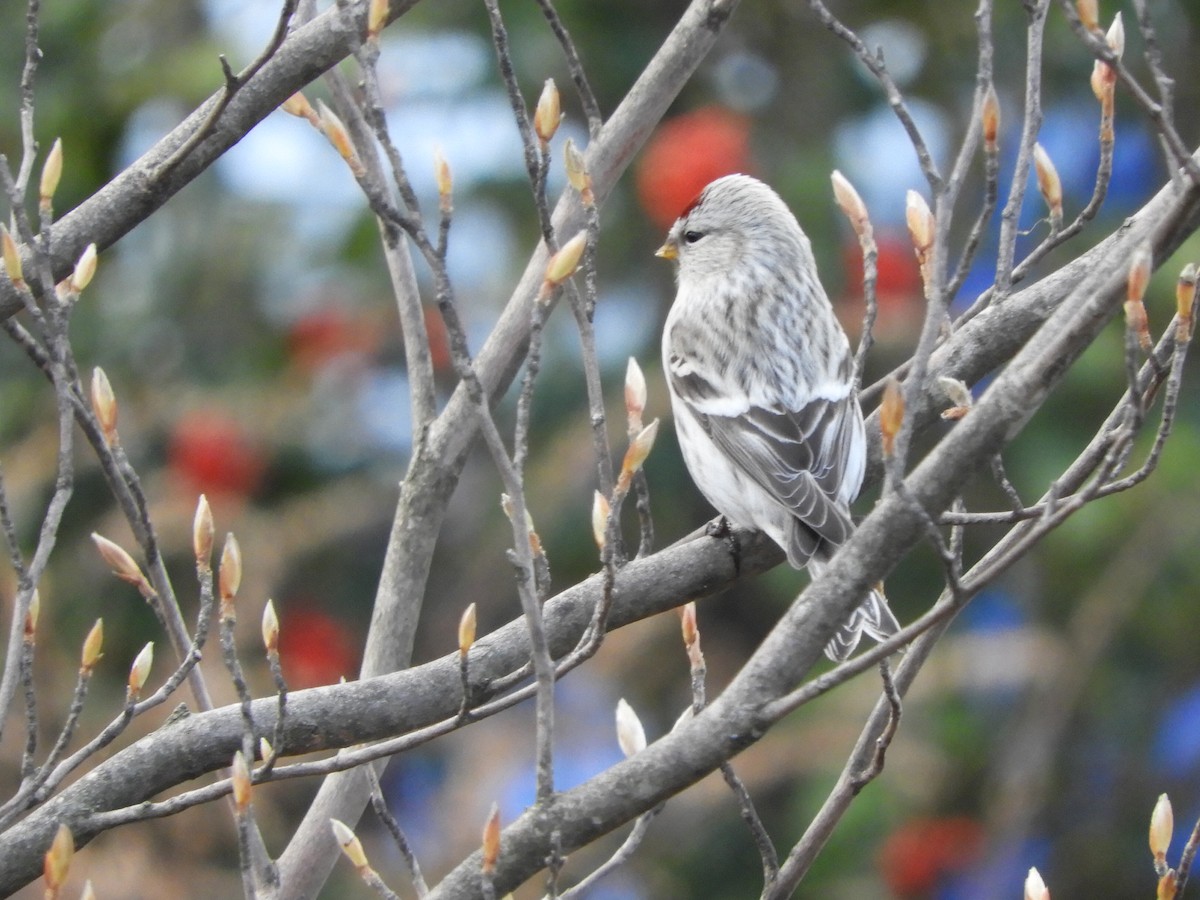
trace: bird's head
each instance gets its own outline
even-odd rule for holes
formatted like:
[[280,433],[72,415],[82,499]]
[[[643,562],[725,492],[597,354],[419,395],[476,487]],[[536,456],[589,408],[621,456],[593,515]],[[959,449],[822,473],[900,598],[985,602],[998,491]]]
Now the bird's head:
[[663,245],[656,252],[657,256],[678,262],[680,278],[701,277],[727,272],[738,265],[750,252],[764,251],[784,263],[797,244],[808,245],[793,215],[777,194],[770,187],[753,177],[739,174],[722,177],[706,186],[673,224]]

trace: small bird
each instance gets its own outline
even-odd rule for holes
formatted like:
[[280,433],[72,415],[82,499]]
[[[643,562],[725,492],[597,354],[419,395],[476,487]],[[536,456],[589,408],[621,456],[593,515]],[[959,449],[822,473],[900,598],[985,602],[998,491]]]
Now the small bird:
[[[680,447],[693,480],[710,503],[731,523],[763,531],[786,552],[789,563],[798,570],[807,565],[815,577],[854,529],[848,504],[856,497],[864,477],[866,450],[864,422],[853,384],[853,363],[849,344],[818,278],[810,243],[791,211],[772,188],[747,175],[730,175],[709,183],[672,226],[657,256],[677,261],[677,294],[664,326],[662,352]],[[900,628],[882,593],[873,590],[824,649],[831,660],[842,661],[854,651],[863,632],[880,641]]]

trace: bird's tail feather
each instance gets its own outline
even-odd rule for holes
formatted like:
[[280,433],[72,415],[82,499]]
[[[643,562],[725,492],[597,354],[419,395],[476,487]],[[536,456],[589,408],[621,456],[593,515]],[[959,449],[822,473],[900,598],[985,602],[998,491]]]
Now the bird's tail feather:
[[[826,655],[835,662],[840,662],[848,658],[857,647],[864,632],[875,641],[880,642],[895,634],[901,628],[881,588],[871,590],[863,602],[840,627],[824,648]],[[818,577],[825,561],[814,558],[809,563],[809,569],[814,578]]]

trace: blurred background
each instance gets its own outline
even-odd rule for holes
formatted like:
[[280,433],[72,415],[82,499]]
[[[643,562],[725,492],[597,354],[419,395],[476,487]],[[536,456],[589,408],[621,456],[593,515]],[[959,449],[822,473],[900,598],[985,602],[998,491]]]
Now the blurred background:
[[[239,600],[244,658],[260,694],[272,691],[259,649],[258,618],[268,596],[280,612],[285,673],[295,689],[354,677],[411,432],[400,331],[374,224],[345,165],[308,124],[279,112],[270,116],[214,167],[106,253],[72,329],[81,369],[103,365],[121,403],[121,438],[144,481],[188,618],[196,607],[188,535],[198,493],[208,494],[221,532],[237,532],[247,570]],[[1090,505],[965,610],[914,686],[885,773],[856,800],[797,897],[1014,898],[1033,864],[1058,896],[1148,897],[1155,883],[1145,833],[1156,796],[1170,792],[1179,822],[1172,863],[1200,811],[1200,566],[1194,471],[1200,411],[1185,392],[1179,423],[1157,474],[1137,490]],[[867,200],[880,244],[880,314],[867,384],[910,354],[921,317],[920,282],[902,220],[905,190],[924,186],[911,146],[868,74],[802,5],[747,0],[603,210],[596,326],[615,452],[624,450],[621,388],[627,358],[638,358],[650,383],[649,416],[670,416],[658,358],[659,330],[674,289],[670,268],[652,257],[667,226],[706,181],[731,171],[752,171],[778,188],[812,238],[825,284],[852,335],[862,314],[858,246],[830,199],[829,172],[841,168]],[[61,0],[43,5],[36,134],[43,147],[61,135],[67,164],[56,205],[60,215],[92,193],[174,126],[219,85],[218,53],[238,68],[257,54],[275,25],[276,4],[243,0]],[[450,268],[474,350],[482,344],[538,236],[517,137],[479,3],[423,2],[384,33],[381,69],[393,134],[420,196],[434,209],[433,154],[440,147],[456,177]],[[94,530],[134,547],[89,455],[80,449],[77,487],[42,594],[39,706],[45,747],[62,720],[80,643],[97,615],[105,617],[106,654],[84,717],[87,735],[117,714],[129,661],[148,639],[161,645],[153,679],[166,678],[169,657],[152,615],[132,589],[110,577],[87,537]],[[508,822],[533,799],[532,709],[524,706],[394,762],[383,785],[431,883],[473,847],[494,799]],[[612,634],[597,659],[559,686],[558,786],[571,787],[619,759],[612,710],[625,696],[655,739],[688,704],[688,669],[673,612]],[[559,591],[600,568],[589,528],[594,476],[577,334],[562,309],[552,317],[536,395],[528,499]],[[833,8],[870,46],[879,45],[939,163],[949,165],[969,115],[976,66],[971,5],[857,0]],[[725,783],[712,777],[667,805],[635,859],[589,895],[606,900],[757,897],[761,864]],[[452,651],[461,610],[476,601],[482,634],[520,614],[504,553],[510,539],[491,462],[479,454],[467,467],[440,539],[415,655],[418,663]],[[103,835],[75,859],[73,882],[90,876],[99,897],[236,896],[240,892],[232,821],[221,804]],[[735,761],[783,851],[801,834],[829,790],[879,689],[866,675],[792,716]],[[1122,331],[1113,324],[1003,458],[1014,483],[1031,503],[1084,445],[1123,389]],[[24,551],[31,549],[51,490],[57,437],[51,392],[13,345],[0,346],[0,460]],[[1069,221],[1090,196],[1098,155],[1091,64],[1054,4],[1046,34],[1042,142],[1059,168]],[[686,6],[683,2],[559,0],[605,114],[610,114]],[[711,696],[720,691],[806,581],[785,566],[698,606]],[[1158,141],[1120,90],[1114,179],[1100,222],[1043,264],[1047,271],[1101,239],[1165,181]],[[548,76],[562,87],[566,120],[555,140],[552,194],[562,188],[561,141],[586,142],[586,129],[558,48],[535,4],[504,3],[518,76],[531,106]],[[1175,84],[1180,133],[1191,147],[1200,135],[1200,65],[1194,52],[1200,9],[1179,0],[1154,5],[1160,51]],[[691,531],[713,514],[688,479],[669,428],[646,465],[660,547]],[[1018,4],[998,4],[994,30],[1006,173],[1011,166],[1024,92],[1025,16]],[[24,8],[10,3],[0,13],[0,149],[14,165],[21,152],[16,108]],[[887,582],[902,621],[924,612],[942,586],[934,555],[919,549]],[[256,792],[268,845],[279,853],[317,784],[286,783]],[[1172,316],[1174,276],[1200,252],[1194,237],[1155,279],[1147,303],[1156,336]],[[373,862],[402,895],[412,895],[400,860],[368,814],[361,830]],[[14,718],[0,743],[0,787],[16,784],[22,729]],[[992,281],[993,229],[956,305],[961,309]],[[592,870],[624,837],[620,833],[570,857],[565,884]],[[443,400],[453,385],[441,322],[432,306],[427,314]],[[1045,234],[1041,199],[1029,190],[1019,254]],[[322,896],[369,896],[343,862]],[[975,509],[1005,508],[995,484],[981,478],[968,499]],[[1130,8],[1126,60],[1149,83]],[[217,659],[205,661],[219,702],[234,699]],[[969,553],[982,553],[1001,532],[981,527],[967,533]],[[976,187],[957,212],[969,224],[981,201]],[[3,574],[5,629],[15,585]],[[137,727],[161,725],[165,707]],[[512,396],[497,415],[510,426]]]

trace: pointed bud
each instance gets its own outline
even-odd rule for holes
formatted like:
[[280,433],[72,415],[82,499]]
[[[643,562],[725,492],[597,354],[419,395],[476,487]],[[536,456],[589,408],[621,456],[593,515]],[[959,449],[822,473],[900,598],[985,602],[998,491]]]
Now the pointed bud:
[[647,388],[644,375],[635,358],[630,357],[627,364],[624,388],[624,398],[630,434],[634,434],[642,430],[642,417],[647,399]]
[[493,803],[484,827],[482,835],[482,853],[481,868],[484,874],[490,876],[495,870],[499,855],[501,838],[500,813],[497,804]]
[[81,654],[81,671],[86,674],[90,674],[102,654],[103,640],[103,619],[99,618],[94,624],[85,639]]
[[646,748],[646,739],[644,729],[637,715],[625,699],[621,697],[616,707],[616,727],[618,743],[624,755],[628,758]]
[[1152,271],[1153,250],[1149,241],[1143,241],[1134,251],[1131,257],[1127,285],[1127,302],[1142,302],[1148,286]]
[[49,204],[52,200],[60,181],[63,169],[63,154],[61,138],[57,138],[54,142],[43,165],[39,188],[40,200],[42,204]]
[[894,442],[901,428],[904,416],[905,404],[903,393],[900,382],[893,376],[888,381],[885,387],[880,407],[880,425],[882,440],[882,449],[885,456],[890,457],[894,451]]
[[840,171],[834,170],[831,175],[831,181],[836,203],[850,223],[856,235],[860,237],[871,229],[868,212],[864,202],[854,186]]
[[1178,894],[1178,875],[1174,869],[1168,869],[1161,877],[1157,885],[1156,900],[1175,900]]
[[22,289],[25,284],[23,277],[23,267],[21,257],[15,241],[6,227],[0,226],[0,244],[2,244],[2,255],[4,267],[7,275],[15,287]]
[[1191,317],[1193,313],[1197,283],[1200,279],[1200,270],[1195,263],[1189,263],[1181,270],[1177,284],[1177,311],[1183,317]]
[[240,749],[234,753],[231,769],[232,792],[236,809],[240,813],[244,812],[251,802],[251,778],[249,768],[245,757]]
[[592,206],[595,202],[590,174],[588,172],[583,154],[577,148],[569,137],[564,146],[564,162],[568,182],[581,195],[581,200],[585,206]]
[[319,119],[315,110],[302,92],[296,92],[287,99],[281,106],[283,111],[299,118],[303,118],[316,123]]
[[1139,344],[1143,350],[1148,353],[1152,350],[1153,343],[1149,330],[1148,318],[1143,300],[1151,275],[1152,265],[1152,249],[1148,241],[1143,243],[1134,251],[1131,261],[1127,285],[1127,297],[1124,306],[1128,329],[1136,335]]
[[1025,900],[1050,900],[1050,894],[1040,874],[1036,868],[1031,868],[1027,876],[1024,887],[1024,894]]
[[542,300],[548,298],[552,290],[558,287],[575,273],[580,263],[587,240],[587,235],[586,231],[581,230],[552,255],[546,266],[541,295]]
[[118,443],[117,427],[118,411],[118,405],[108,377],[101,367],[96,366],[93,371],[93,375],[91,383],[91,400],[93,411],[101,427],[105,440],[111,448]]
[[460,619],[458,630],[458,644],[460,654],[466,655],[476,639],[476,630],[477,624],[476,605],[473,601],[464,611]]
[[1156,864],[1165,865],[1166,857],[1173,834],[1174,827],[1172,806],[1167,794],[1163,793],[1159,797],[1153,810],[1149,828],[1149,846]]
[[317,116],[321,129],[335,149],[348,164],[356,177],[361,177],[365,171],[358,157],[347,129],[341,119],[321,100],[317,100]]
[[260,758],[263,760],[270,760],[274,755],[274,750],[269,740],[265,737],[260,737],[258,746]]
[[153,661],[153,642],[148,642],[139,653],[131,666],[128,681],[128,688],[131,695],[135,697],[139,695],[149,676]]
[[914,246],[919,256],[924,256],[932,246],[935,228],[934,218],[928,204],[922,195],[913,190],[908,190],[906,196],[906,220]]
[[984,95],[981,113],[981,127],[986,149],[990,153],[996,152],[1000,122],[1000,104],[993,84],[989,84],[987,90]]
[[367,35],[368,39],[376,39],[387,23],[389,8],[388,0],[370,0],[368,12]]
[[435,179],[439,195],[439,206],[442,212],[447,214],[452,211],[452,193],[453,183],[451,170],[448,163],[440,151],[436,149],[434,159]]
[[91,283],[97,268],[97,249],[95,243],[89,243],[77,262],[70,279],[69,287],[76,294],[81,293]]
[[83,890],[81,892],[79,900],[96,900],[96,895],[90,879],[85,882]]
[[222,611],[222,616],[232,615],[233,602],[239,589],[242,576],[242,561],[239,544],[234,534],[228,533],[221,556],[218,580]]
[[557,130],[562,117],[560,98],[558,90],[553,79],[547,79],[535,109],[534,120],[534,129],[543,146],[549,142]]
[[1036,177],[1040,193],[1044,199],[1049,210],[1051,220],[1056,229],[1061,223],[1063,213],[1062,206],[1062,190],[1061,181],[1056,168],[1049,155],[1039,143],[1034,146],[1033,154]]
[[622,467],[622,477],[636,473],[642,466],[652,449],[656,438],[660,420],[656,418],[633,438],[626,452]]
[[1082,25],[1089,31],[1097,31],[1099,28],[1099,21],[1098,4],[1097,0],[1076,0],[1076,11]]
[[[1105,62],[1098,60],[1094,63],[1091,79],[1091,87],[1097,98],[1103,103],[1110,102],[1117,78],[1117,73],[1114,67]],[[1125,35],[1122,16],[1118,11],[1105,37],[1107,44],[1118,61],[1122,58],[1125,45]]]
[[44,878],[48,891],[57,892],[65,882],[74,854],[74,841],[72,833],[66,824],[59,824],[49,849],[44,858]]
[[610,513],[610,503],[598,489],[594,494],[594,499],[592,511],[592,527],[594,540],[599,550],[603,553],[607,538],[607,526]]
[[925,199],[917,191],[909,190],[906,196],[906,219],[914,247],[915,254],[919,265],[923,282],[928,294],[931,280],[930,268],[935,230],[935,219]]
[[127,551],[114,542],[94,532],[91,536],[94,543],[103,559],[117,577],[140,588],[144,585],[148,587],[146,579],[140,568]]
[[335,839],[350,862],[358,869],[362,869],[368,867],[368,861],[360,841],[351,828],[338,819],[331,818],[330,822]]
[[268,654],[274,654],[278,652],[279,631],[279,622],[272,600],[268,599],[264,607],[261,625],[261,629],[264,646]]
[[193,523],[193,545],[194,553],[197,563],[205,568],[210,566],[211,557],[214,540],[214,524],[212,511],[205,494],[200,494],[198,501]]
[[34,643],[36,635],[36,630],[40,612],[40,592],[35,588],[32,594],[23,625],[24,639],[26,643]]
[[1115,16],[1113,22],[1106,35],[1106,42],[1118,61],[1123,57],[1125,46],[1125,31],[1123,23],[1122,13],[1118,11]]
[[1177,312],[1179,319],[1177,330],[1177,341],[1184,342],[1188,340],[1191,332],[1197,289],[1197,266],[1190,262],[1181,272],[1176,287]]

